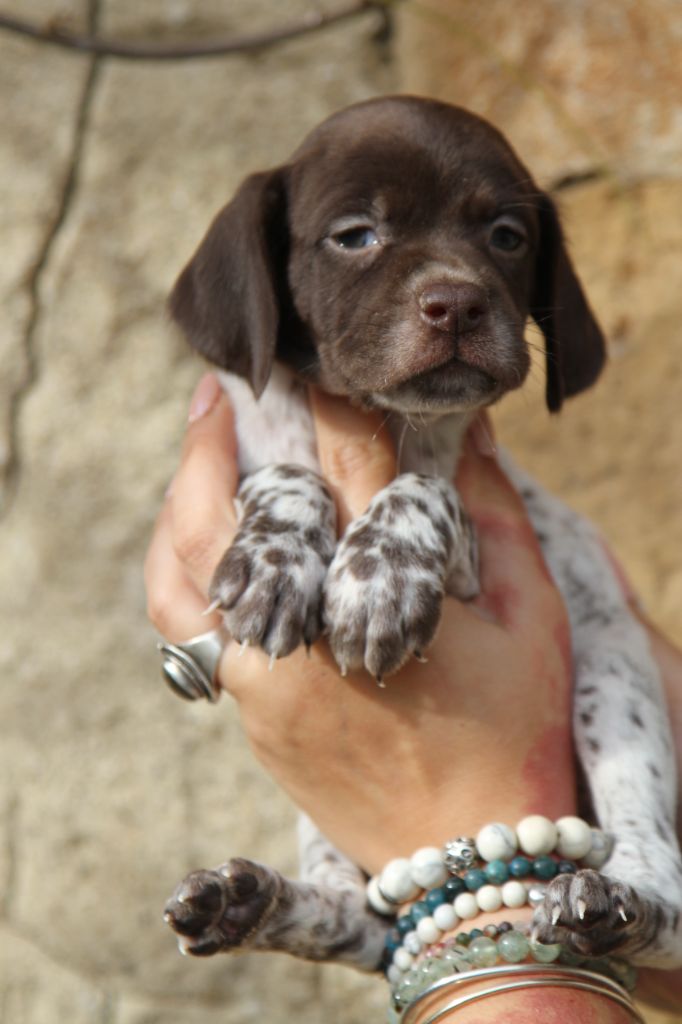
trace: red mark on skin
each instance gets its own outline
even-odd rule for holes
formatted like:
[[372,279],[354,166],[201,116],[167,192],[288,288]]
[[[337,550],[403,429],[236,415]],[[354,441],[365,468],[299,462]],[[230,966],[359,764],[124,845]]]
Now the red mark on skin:
[[[487,1006],[483,1001],[476,1010],[472,1007],[470,1011],[461,1010],[462,1024],[626,1024],[631,1019],[627,1013],[600,996],[549,988],[538,991],[524,991],[491,997]],[[499,1004],[504,1000],[504,1008]]]
[[[528,603],[523,600],[524,587],[541,585],[543,581],[553,586],[553,582],[530,524],[517,518],[502,518],[498,515],[489,513],[476,517],[475,521],[478,532],[481,555],[481,586],[483,594],[482,602],[499,621],[508,622],[514,618],[516,609],[522,608]],[[521,578],[521,587],[516,586],[512,581]]]
[[511,544],[523,549],[535,556],[537,568],[547,579],[551,579],[537,539],[529,521],[516,517],[503,517],[493,512],[483,512],[479,514],[470,512],[473,517],[479,534],[483,539],[494,543],[499,542],[506,546]]
[[551,725],[544,730],[532,747],[523,764],[522,775],[528,790],[526,813],[531,814],[543,813],[552,818],[575,812],[575,786],[572,736],[569,725]]
[[477,601],[496,622],[501,623],[508,622],[513,615],[514,609],[519,607],[522,597],[520,589],[511,583],[497,582],[494,586],[488,585],[483,581],[483,592]]

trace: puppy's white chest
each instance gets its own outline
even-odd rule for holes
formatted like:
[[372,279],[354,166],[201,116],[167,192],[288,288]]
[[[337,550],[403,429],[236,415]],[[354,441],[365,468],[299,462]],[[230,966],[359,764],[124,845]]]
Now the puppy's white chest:
[[314,429],[304,386],[296,379],[291,371],[276,363],[264,394],[256,400],[249,385],[242,379],[232,374],[219,372],[221,384],[231,400],[234,408],[239,446],[239,460],[241,475],[246,476],[271,463],[295,463],[315,471],[319,470]]
[[[249,385],[240,377],[221,371],[218,376],[234,407],[239,445],[240,474],[248,475],[271,463],[295,463],[319,472],[315,432],[304,385],[284,366],[276,364],[263,396],[256,400]],[[400,472],[426,473],[449,481],[453,480],[462,439],[471,418],[460,413],[444,416],[416,426],[396,412],[386,420],[386,426],[394,441]]]

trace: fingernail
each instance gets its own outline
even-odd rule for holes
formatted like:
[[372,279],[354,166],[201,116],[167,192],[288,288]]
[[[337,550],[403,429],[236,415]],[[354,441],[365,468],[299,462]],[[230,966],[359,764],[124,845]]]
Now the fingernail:
[[480,456],[493,459],[497,457],[497,451],[494,439],[494,435],[489,417],[482,415],[476,417],[470,428],[470,438],[474,448]]
[[220,395],[221,391],[220,383],[214,374],[208,372],[200,380],[194,392],[190,405],[188,416],[188,424],[194,423],[207,414],[216,403]]

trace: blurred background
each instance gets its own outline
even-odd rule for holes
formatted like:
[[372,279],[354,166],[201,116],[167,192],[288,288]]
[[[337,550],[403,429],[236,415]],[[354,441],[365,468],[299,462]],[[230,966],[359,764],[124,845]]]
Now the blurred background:
[[[382,1020],[384,985],[340,968],[319,968],[264,954],[202,962],[181,959],[160,915],[166,897],[186,870],[240,853],[294,873],[293,809],[253,762],[227,699],[216,708],[187,706],[171,697],[160,680],[154,633],[146,623],[141,564],[151,525],[175,465],[190,394],[202,368],[165,321],[164,296],[213,215],[246,173],[280,162],[321,118],[352,101],[396,90],[432,95],[470,107],[498,125],[561,205],[576,264],[610,341],[611,366],[597,387],[550,421],[542,402],[542,368],[497,414],[498,434],[536,475],[601,525],[655,620],[682,643],[682,446],[680,321],[682,308],[682,7],[677,0],[422,0],[391,4],[390,33],[378,11],[368,10],[305,36],[236,56],[160,62],[78,54],[0,31],[1,185],[0,475],[3,484],[0,535],[0,800],[4,819],[0,856],[0,1019],[7,1024],[218,1024]],[[184,42],[264,31],[343,9],[340,0],[9,0],[2,9],[40,25],[125,39]]]

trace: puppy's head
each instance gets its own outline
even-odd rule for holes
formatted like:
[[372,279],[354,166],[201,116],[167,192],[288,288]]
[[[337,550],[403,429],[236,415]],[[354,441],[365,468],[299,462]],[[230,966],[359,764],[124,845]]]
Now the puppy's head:
[[331,117],[310,135],[285,166],[248,178],[230,203],[220,211],[171,293],[170,310],[193,344],[210,362],[248,378],[256,394],[261,394],[276,357],[333,393],[343,394],[364,405],[426,414],[468,410],[489,404],[524,381],[530,364],[523,328],[530,314],[545,336],[547,363],[547,403],[551,411],[595,381],[604,361],[604,341],[568,258],[554,204],[536,186],[501,135],[484,121],[461,109],[411,97],[392,97],[360,103]]

